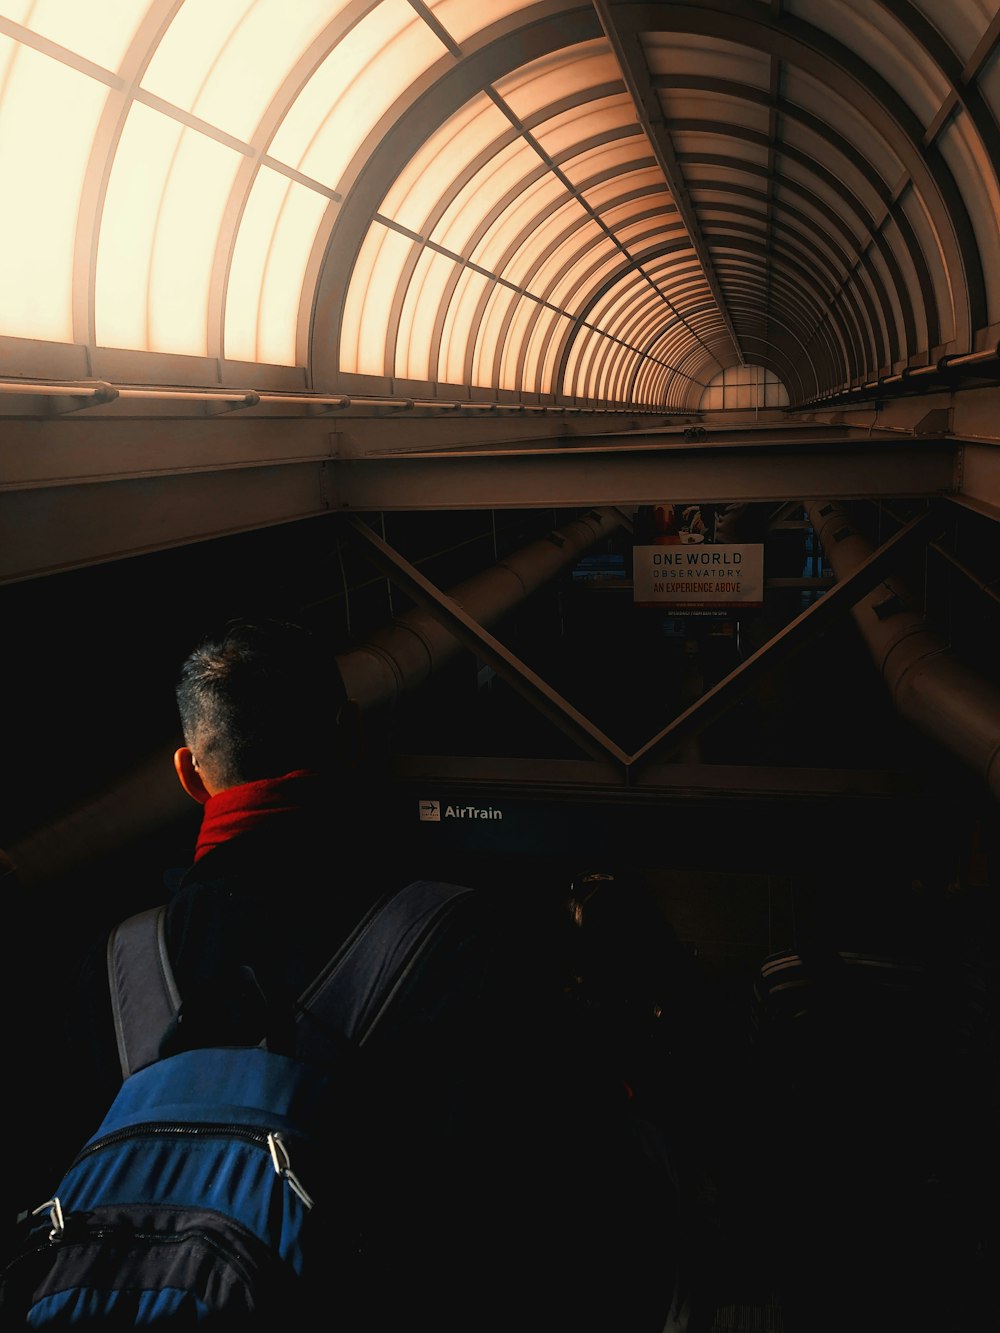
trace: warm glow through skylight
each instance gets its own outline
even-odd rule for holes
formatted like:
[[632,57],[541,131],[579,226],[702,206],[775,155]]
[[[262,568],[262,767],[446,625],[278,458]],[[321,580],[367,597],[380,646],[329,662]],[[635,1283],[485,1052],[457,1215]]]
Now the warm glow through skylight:
[[73,270],[79,205],[91,144],[107,94],[106,86],[0,36],[0,180],[4,181],[5,201],[0,211],[0,333],[47,340],[73,341]]
[[488,23],[495,23],[507,16],[532,4],[536,0],[490,0],[486,3],[476,3],[471,0],[430,0],[428,6],[456,42],[461,44]]
[[[478,96],[465,105],[419,148],[397,177],[381,204],[380,212],[411,230],[422,232],[427,218],[441,197],[443,185],[459,179],[468,166],[492,143],[511,133],[509,123],[491,100]],[[464,242],[457,236],[450,242],[458,247]]]
[[[648,336],[650,289],[636,273],[614,285],[630,262],[595,219],[593,209],[612,209],[624,236],[647,250],[677,221],[664,182],[636,120],[616,62],[603,38],[585,41],[499,74],[496,60],[482,62],[490,82],[442,80],[444,92],[428,99],[428,73],[461,69],[464,50],[499,37],[532,0],[437,0],[416,7],[407,0],[189,0],[173,5],[157,0],[0,0],[0,171],[18,204],[0,214],[0,334],[145,354],[283,366],[312,365],[312,316],[321,308],[335,333],[322,350],[327,377],[344,374],[545,394],[560,392],[566,348],[576,385],[622,383],[635,347],[615,351],[600,331],[578,333],[574,315],[602,322],[593,297],[610,282],[600,307],[615,330]],[[342,263],[333,304],[318,302],[310,284]],[[640,295],[630,320],[617,311],[626,294]],[[340,261],[341,226],[354,228]],[[517,55],[505,37],[494,49]]]
[[227,358],[292,365],[296,363],[296,345],[302,284],[313,241],[330,202],[328,198],[262,166],[258,173],[239,228],[227,289],[224,351]]
[[301,92],[270,145],[270,154],[330,187],[337,188],[350,161],[373,126],[411,82],[446,52],[439,39],[404,0],[385,0],[345,35]]
[[149,5],[142,0],[103,0],[87,3],[82,0],[0,0],[0,15],[9,19],[110,71],[118,70]]
[[237,0],[186,0],[169,26],[143,78],[143,87],[244,141],[250,141],[266,109],[292,67],[314,39],[345,6],[348,0]]
[[408,287],[400,318],[397,349],[397,369],[401,377],[422,380],[437,378],[431,367],[431,342],[434,324],[448,282],[456,276],[457,268],[455,262],[426,248],[421,254],[412,279]]
[[466,352],[473,334],[473,322],[480,300],[488,286],[488,280],[474,270],[464,269],[447,312],[442,341],[442,360],[438,376],[443,382],[457,384],[466,383],[469,379],[466,367]]
[[349,298],[344,307],[341,356],[343,368],[357,372],[380,375],[385,373],[385,353],[390,309],[397,290],[400,273],[413,244],[409,239],[376,223],[370,231],[356,265]]

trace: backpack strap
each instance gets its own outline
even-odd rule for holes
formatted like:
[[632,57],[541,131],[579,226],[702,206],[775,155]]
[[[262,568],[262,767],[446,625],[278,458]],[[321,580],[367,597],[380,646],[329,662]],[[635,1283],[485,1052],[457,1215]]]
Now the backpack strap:
[[166,907],[162,905],[134,915],[112,929],[108,942],[107,957],[110,992],[119,1057],[123,1078],[158,1059],[160,1039],[178,1013],[181,1001],[166,950],[165,933]]
[[463,899],[478,900],[479,895],[471,888],[440,881],[416,880],[385,896],[367,914],[300,999],[296,1038],[296,1053],[306,1058],[318,1058],[333,1029],[337,1037],[362,1046],[391,1008],[393,1002],[436,944],[447,948],[446,929]]
[[[462,898],[475,892],[470,888],[437,881],[417,880],[393,892],[374,905],[299,1000],[296,1018],[296,1055],[307,1058],[328,1057],[331,1044],[347,1039],[360,1044],[367,1038],[433,942],[441,937],[442,928]],[[165,945],[165,905],[130,916],[111,931],[108,946],[108,972],[117,1041],[123,1077],[159,1059],[159,1041],[180,1010],[181,1000]]]

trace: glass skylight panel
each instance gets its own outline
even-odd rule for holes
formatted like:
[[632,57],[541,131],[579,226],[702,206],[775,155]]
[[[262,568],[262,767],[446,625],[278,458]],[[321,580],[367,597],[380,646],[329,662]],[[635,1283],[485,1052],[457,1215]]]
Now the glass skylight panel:
[[584,391],[581,387],[582,381],[580,372],[582,363],[589,362],[601,340],[600,336],[588,327],[580,326],[574,332],[564,362],[564,370],[563,391],[574,396],[581,395]]
[[[677,221],[678,216],[676,208],[662,178],[647,191],[600,209],[600,218],[610,230],[616,231],[630,220],[640,221],[647,217],[661,219],[664,226],[669,227]],[[592,193],[587,199],[593,204]]]
[[625,401],[630,398],[629,381],[633,378],[637,364],[641,359],[633,350],[622,347],[615,347],[607,359],[605,371],[607,387],[605,393],[612,401]]
[[604,344],[604,338],[590,329],[580,329],[574,339],[566,365],[566,373],[567,391],[576,396],[592,398],[596,396],[594,385],[594,361]]
[[[557,178],[547,174],[517,193],[506,208],[500,213],[472,252],[472,260],[491,271],[499,271],[507,251],[525,237],[543,221],[553,205],[567,200],[565,188]],[[519,265],[516,272],[505,272],[504,276],[513,282],[519,283],[523,265]]]
[[639,367],[633,389],[633,396],[637,402],[662,404],[666,399],[668,381],[672,378],[670,370],[647,357]]
[[551,337],[554,332],[556,317],[555,313],[541,306],[535,306],[532,320],[526,336],[522,360],[522,385],[526,391],[547,394],[552,392],[551,375],[546,379],[545,374],[547,365],[545,355]]
[[530,322],[537,308],[535,303],[521,298],[513,311],[513,317],[505,331],[499,371],[499,388],[517,391],[521,385],[519,365],[524,343],[530,331]]
[[[286,177],[263,167],[257,173],[243,212],[236,236],[227,284],[225,320],[224,355],[230,359],[257,361],[262,297],[262,276],[266,270],[272,237],[292,182]],[[285,363],[284,358],[279,356],[278,363]]]
[[649,311],[646,318],[641,321],[628,321],[622,331],[623,340],[630,346],[636,349],[640,349],[643,357],[649,355],[652,349],[658,345],[657,335],[663,324],[662,319],[657,319],[654,311]]
[[571,263],[574,253],[593,252],[593,246],[608,244],[607,239],[595,221],[584,213],[582,223],[574,228],[572,236],[547,255],[531,277],[530,288],[534,293],[547,300],[559,305],[567,265]]
[[427,6],[457,44],[461,44],[484,27],[533,4],[536,0],[490,0],[486,3],[477,3],[472,0],[428,0]]
[[370,228],[356,263],[342,317],[341,350],[341,370],[376,375],[386,375],[386,337],[390,324],[390,317],[401,273],[414,244],[409,238],[376,222]]
[[446,210],[433,230],[431,239],[452,252],[464,254],[476,230],[494,207],[504,198],[526,188],[532,179],[540,175],[544,169],[536,152],[521,139],[502,148],[466,183]]
[[532,135],[549,156],[557,159],[564,153],[578,145],[626,130],[628,135],[641,136],[642,132],[636,121],[634,104],[626,94],[621,94],[580,103],[532,127]]
[[668,121],[676,118],[706,122],[706,133],[709,125],[720,127],[716,132],[730,136],[734,126],[767,136],[769,129],[770,106],[768,100],[752,101],[743,95],[722,95],[712,92],[702,93],[686,83],[676,90],[659,89],[659,100]]
[[[274,232],[262,283],[260,315],[258,322],[258,360],[289,365],[306,362],[307,356],[304,339],[299,343],[304,278],[310,262],[314,242],[330,204],[326,198],[294,182],[287,194]],[[305,314],[311,313],[311,302],[307,302]]]
[[650,274],[654,281],[665,287],[674,306],[686,309],[700,304],[709,307],[714,307],[715,302],[701,269],[690,264],[669,269],[659,267]]
[[296,365],[298,329],[304,277],[317,232],[330,203],[327,197],[262,166],[257,174],[237,234],[227,286],[224,354],[229,358],[260,361],[284,365]]
[[[715,130],[693,131],[677,128],[671,134],[676,151],[686,159],[699,160],[711,160],[712,155],[724,152],[731,142],[732,136],[727,127],[720,122]],[[755,141],[745,138],[739,138],[739,154],[744,168],[758,167],[766,170],[771,145],[767,140]]]
[[673,365],[679,356],[683,356],[691,340],[690,330],[681,322],[676,321],[658,330],[654,330],[652,336],[647,340],[646,349],[648,356]]
[[617,300],[603,315],[600,322],[602,328],[628,341],[639,343],[644,341],[643,329],[648,329],[654,324],[662,324],[674,318],[672,312],[658,296],[647,288],[644,290],[619,290]]
[[0,0],[0,15],[9,19],[110,71],[118,70],[136,32],[151,4],[151,0],[102,0],[98,3],[86,3],[82,0]]
[[473,358],[473,372],[472,383],[481,387],[497,387],[496,370],[497,351],[503,336],[505,323],[514,303],[520,299],[519,295],[499,283],[494,286],[488,300],[485,311],[476,334]]
[[95,306],[97,342],[103,346],[148,349],[147,309],[151,257],[168,167],[183,130],[182,125],[140,104],[133,104],[115,155],[104,206],[97,259]]
[[439,367],[439,379],[445,383],[464,384],[469,382],[466,364],[473,326],[480,300],[488,287],[490,280],[474,270],[465,267],[461,275],[448,307],[443,328]]
[[268,105],[302,54],[348,3],[344,0],[235,0],[186,0],[168,26],[144,75],[142,87],[245,141],[250,141]]
[[528,286],[535,294],[542,295],[543,284],[531,271],[550,247],[563,251],[578,244],[581,231],[586,231],[591,218],[577,201],[571,198],[548,216],[542,218],[524,234],[522,242],[504,270],[504,276],[519,285]]
[[574,252],[563,256],[566,268],[548,294],[548,298],[552,303],[565,308],[571,313],[578,311],[588,298],[594,287],[592,272],[603,256],[607,258],[609,272],[618,261],[620,254],[611,239],[595,226],[579,236],[574,247]]
[[648,250],[653,246],[666,244],[675,238],[672,232],[683,234],[683,227],[675,216],[670,227],[665,227],[662,219],[647,218],[628,226],[621,226],[615,229],[615,236],[632,255],[637,257]]
[[617,173],[605,180],[597,181],[585,187],[582,192],[585,199],[590,207],[599,212],[607,205],[613,206],[621,202],[630,201],[633,196],[649,193],[654,194],[662,191],[664,184],[663,176],[658,167],[650,166]]
[[588,321],[601,329],[606,329],[614,320],[615,314],[623,304],[633,300],[643,300],[650,289],[641,273],[630,267],[604,291],[588,312]]
[[449,188],[488,147],[512,133],[510,124],[493,102],[483,95],[467,103],[421,145],[405,165],[382,201],[379,213],[422,235],[428,220]]
[[656,288],[672,298],[675,292],[683,293],[693,284],[703,284],[702,290],[707,294],[707,284],[703,270],[686,235],[678,238],[674,247],[664,254],[652,257],[643,263],[642,269]]
[[149,284],[149,347],[153,351],[207,354],[209,291],[215,265],[217,237],[234,177],[242,159],[232,149],[194,130],[183,131],[166,182],[153,243]]
[[931,50],[926,49],[906,23],[901,23],[893,13],[857,0],[844,0],[838,5],[817,4],[815,0],[798,0],[797,8],[809,22],[817,22],[850,50],[859,52],[867,64],[877,71],[914,110],[924,125],[929,124],[937,110],[948,96],[949,89],[946,77],[938,65]]
[[543,354],[539,377],[539,384],[542,392],[562,392],[562,385],[556,383],[555,377],[565,341],[572,329],[572,323],[568,318],[545,309],[542,313],[533,335],[533,352],[536,345],[542,348]]
[[407,288],[400,316],[397,337],[395,364],[395,374],[403,378],[426,380],[436,378],[431,366],[432,340],[438,315],[448,285],[457,274],[456,262],[425,247],[421,254]]
[[[561,169],[574,186],[582,189],[592,182],[596,183],[610,175],[619,180],[624,176],[648,168],[651,158],[648,141],[643,137],[630,137],[623,140],[597,146],[564,160],[560,164]],[[635,188],[631,182],[627,188]]]
[[605,342],[595,363],[595,382],[597,383],[599,396],[612,401],[621,399],[625,395],[626,391],[623,385],[634,376],[636,366],[643,358],[635,349],[609,338]]
[[600,290],[613,274],[622,268],[628,262],[611,240],[607,239],[587,251],[566,277],[573,278],[576,284],[576,290],[567,293],[566,298],[558,303],[572,313],[580,311],[590,300],[595,292]]
[[643,48],[653,75],[685,74],[695,72],[710,73],[724,80],[766,91],[769,87],[771,58],[767,50],[756,50],[748,44],[731,42],[719,37],[673,31],[669,33],[646,32],[643,36]]
[[495,82],[494,87],[519,119],[526,122],[545,108],[571,98],[581,99],[586,90],[607,85],[622,85],[621,70],[603,38],[556,51],[519,68],[506,77]]
[[533,393],[554,393],[556,387],[552,384],[553,346],[565,321],[555,312],[543,307],[537,307],[528,336],[527,346],[524,350],[524,361],[523,378],[524,388]]
[[109,184],[98,253],[96,308],[98,341],[105,345],[200,355],[208,353],[208,305],[220,223],[241,157],[224,145],[135,102],[122,135]]
[[373,127],[396,100],[424,72],[447,52],[438,37],[404,0],[383,0],[345,35],[310,78],[284,118],[269,147],[269,155],[332,188],[338,187],[350,162]]
[[73,287],[75,246],[81,194],[93,137],[107,96],[107,87],[66,66],[0,36],[0,98],[0,178],[8,184],[4,206],[0,210],[0,333],[53,341],[73,341]]
[[[824,120],[866,157],[883,179],[893,183],[903,174],[903,166],[891,142],[876,130],[861,108],[800,68],[786,67],[784,73],[785,95],[790,104]],[[803,117],[790,114],[782,125],[782,138],[795,145],[806,131]],[[833,154],[833,145],[829,145],[821,153]]]

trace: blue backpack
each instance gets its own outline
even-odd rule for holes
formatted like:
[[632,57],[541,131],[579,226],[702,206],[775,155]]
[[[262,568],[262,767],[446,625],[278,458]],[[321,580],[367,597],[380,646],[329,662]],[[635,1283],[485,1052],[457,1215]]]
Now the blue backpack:
[[310,1276],[349,1290],[351,1257],[357,1246],[348,1185],[356,1144],[350,1132],[357,1049],[388,1029],[432,1021],[441,1004],[436,961],[473,934],[475,892],[459,885],[416,880],[372,909],[300,1001],[294,1058],[254,1046],[194,1049],[157,1059],[158,1038],[181,1006],[164,945],[164,908],[152,909],[124,921],[112,934],[107,955],[124,1082],[96,1133],[88,1140],[51,1194],[33,1213],[29,1233],[0,1276],[0,1326],[44,1328],[90,1323],[121,1329],[160,1323],[217,1327],[294,1327],[310,1306]]

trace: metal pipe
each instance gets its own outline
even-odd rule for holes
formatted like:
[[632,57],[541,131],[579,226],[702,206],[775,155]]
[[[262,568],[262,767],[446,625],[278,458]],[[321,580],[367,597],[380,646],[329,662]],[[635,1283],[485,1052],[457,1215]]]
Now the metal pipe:
[[[397,411],[422,410],[456,411],[461,410],[556,412],[585,410],[558,404],[526,404],[518,402],[466,401],[459,399],[419,399],[397,396],[353,396],[345,394],[302,393],[298,394],[239,389],[211,388],[188,389],[169,386],[116,386],[98,381],[75,383],[42,383],[25,380],[0,380],[0,394],[74,399],[78,406],[101,405],[118,400],[210,403],[214,401],[240,407],[251,407],[270,404],[341,409],[353,407],[384,408]],[[603,407],[599,411],[615,410],[631,413],[641,409],[621,406],[614,409]]]
[[[616,531],[624,522],[622,513],[614,507],[591,511],[505,558],[495,566],[453,587],[448,595],[473,619],[488,629],[602,538]],[[390,705],[420,685],[461,650],[461,645],[447,629],[426,610],[417,609],[397,619],[355,649],[337,658],[349,695],[364,709]]]
[[284,394],[265,392],[260,392],[259,397],[260,404],[295,405],[309,407],[321,407],[329,409],[337,409],[349,407],[352,401],[347,395],[295,394]]
[[608,403],[586,405],[555,403],[535,403],[488,401],[467,401],[459,399],[416,399],[398,396],[358,396],[323,393],[284,393],[250,389],[202,388],[185,389],[173,386],[116,386],[100,381],[74,383],[43,383],[26,380],[0,380],[0,395],[35,396],[53,399],[66,398],[75,400],[71,410],[111,403],[118,399],[143,401],[211,403],[217,401],[232,410],[270,404],[335,409],[358,407],[393,410],[485,411],[514,413],[571,413],[664,414],[664,408],[652,405]]
[[185,401],[205,403],[218,401],[249,406],[258,405],[261,396],[254,390],[198,390],[163,388],[159,389],[143,388],[120,388],[117,392],[120,399],[140,399],[146,401]]
[[112,402],[119,392],[106,382],[91,382],[83,384],[40,384],[25,380],[20,381],[0,381],[0,394],[37,395],[56,398],[61,397],[91,398]]
[[[947,641],[928,624],[923,615],[912,609],[916,605],[912,592],[900,578],[889,577],[853,607],[852,614],[889,691],[895,709],[979,776],[993,797],[1000,800],[1000,690],[961,661],[955,655]],[[874,553],[874,546],[852,527],[847,511],[834,501],[816,501],[806,504],[807,514],[836,577],[845,578]]]
[[[91,861],[186,818],[196,820],[197,810],[181,789],[173,772],[172,755],[176,741],[172,739],[119,780],[5,849],[16,868],[21,885],[49,882]],[[457,640],[425,611],[419,610],[399,618],[370,639],[336,658],[350,696],[355,699],[362,711],[393,703],[419,686],[462,649]],[[618,509],[593,510],[505,558],[492,568],[452,588],[449,595],[484,627],[493,624],[601,539],[617,530],[627,519]]]
[[937,364],[939,369],[943,371],[962,371],[982,365],[988,365],[1000,360],[1000,342],[991,347],[978,352],[947,355],[941,358]]

